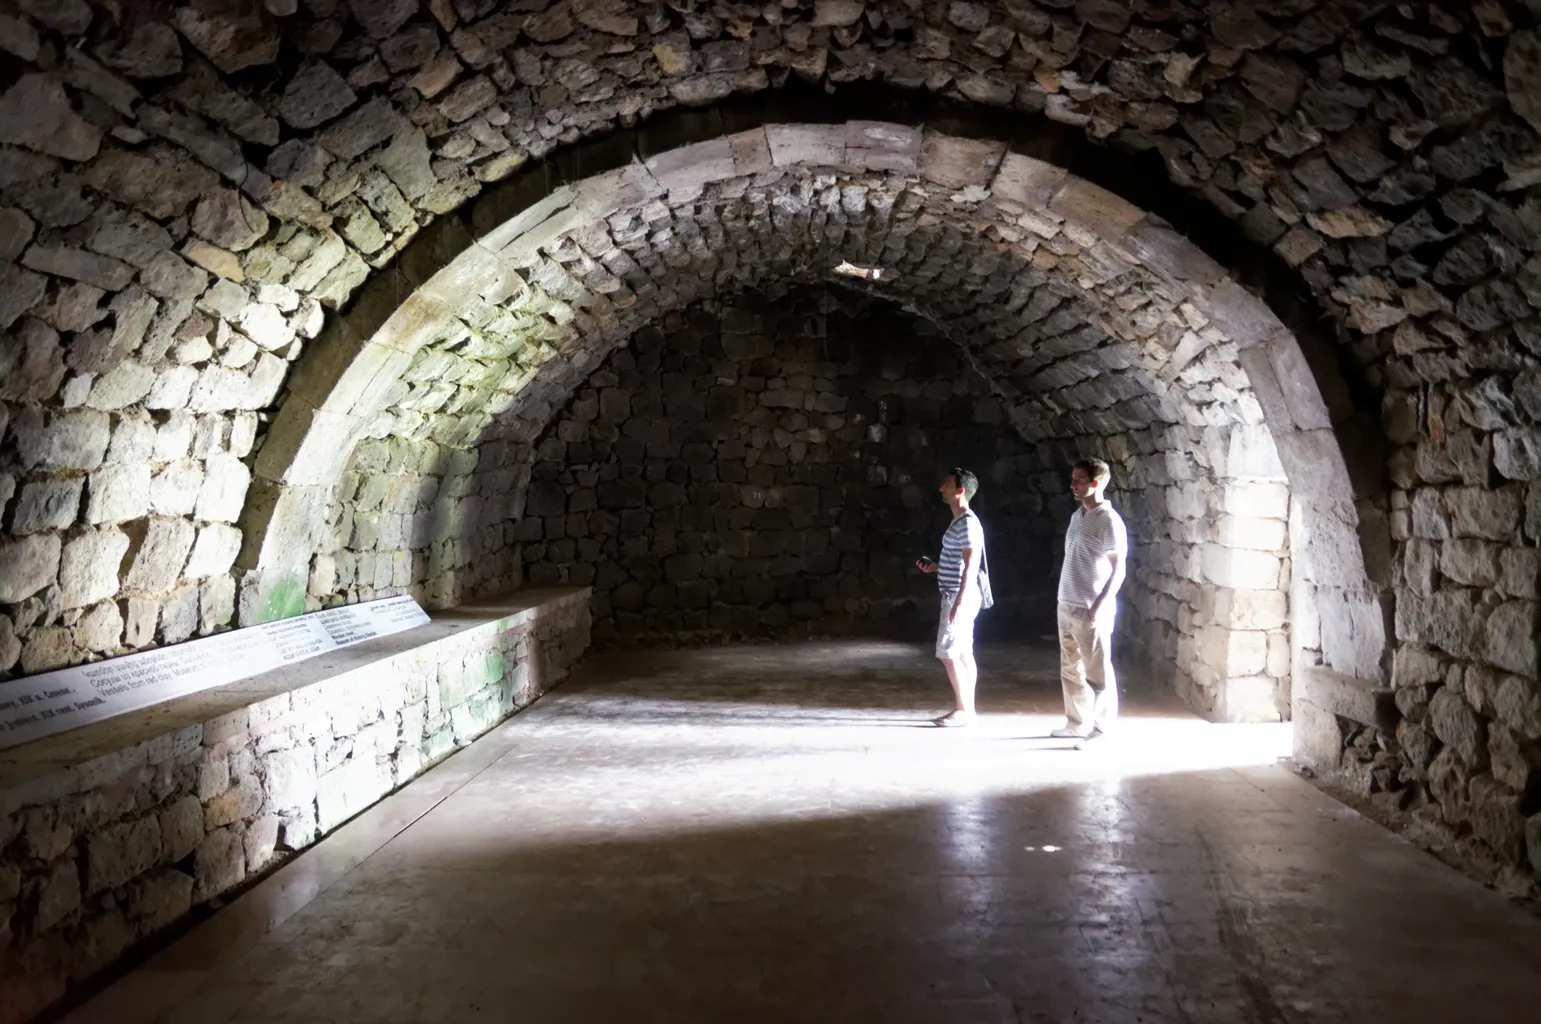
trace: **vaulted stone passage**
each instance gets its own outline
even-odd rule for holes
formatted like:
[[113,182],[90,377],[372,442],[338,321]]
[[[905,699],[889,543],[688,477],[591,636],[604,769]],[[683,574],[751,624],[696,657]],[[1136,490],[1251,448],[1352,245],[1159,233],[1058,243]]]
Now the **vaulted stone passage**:
[[[988,445],[1012,461],[1013,516],[1055,523],[1056,475],[1073,453],[1109,457],[1139,534],[1126,646],[1212,717],[1288,708],[1301,760],[1397,810],[1412,808],[1517,887],[1541,871],[1541,604],[1541,338],[1541,51],[1533,3],[1412,3],[835,0],[757,5],[500,0],[101,3],[18,0],[0,13],[0,677],[42,672],[347,601],[409,591],[442,608],[590,564],[556,547],[554,498],[534,486],[589,464],[546,457],[630,360],[676,351],[693,319],[763,295],[840,293],[910,323],[932,360],[960,359],[1001,413]],[[39,879],[69,878],[78,846],[49,846],[28,864],[17,942],[32,954],[78,924],[108,956],[156,925],[119,926],[114,893],[36,929]],[[874,281],[830,275],[840,261],[895,271]],[[13,823],[0,817],[0,871],[18,855]]]
[[[751,292],[700,303],[640,332],[596,370],[537,441],[523,516],[501,527],[521,548],[525,580],[536,585],[576,583],[595,587],[596,641],[877,633],[906,638],[923,635],[931,621],[930,588],[918,585],[910,563],[939,537],[947,516],[932,493],[938,474],[954,464],[976,467],[984,486],[975,504],[989,527],[997,609],[980,625],[984,635],[1014,639],[1052,623],[1063,525],[1072,509],[1063,478],[1080,445],[1115,458],[1118,502],[1131,523],[1133,551],[1127,633],[1201,709],[1220,718],[1257,719],[1289,714],[1287,486],[1266,428],[1241,424],[1132,429],[1099,437],[1028,443],[1003,415],[1005,405],[941,329],[836,284],[772,295]],[[1153,449],[1185,436],[1197,454]]]
[[1001,403],[955,345],[929,323],[843,287],[799,287],[768,293],[750,292],[697,303],[639,332],[591,375],[537,442],[523,516],[500,527],[522,546],[523,576],[531,585],[582,584],[595,587],[596,642],[654,643],[678,638],[715,639],[873,634],[907,638],[922,634],[933,614],[912,565],[917,553],[933,548],[946,516],[935,495],[939,472],[952,465],[976,466],[985,486],[975,505],[991,524],[991,572],[1001,611],[981,626],[985,635],[1011,636],[1029,616],[1044,614],[1043,500],[1032,485],[1039,461],[1004,419]]
[[[1005,486],[1038,502],[1040,535],[1057,533],[1047,517],[1067,514],[1060,478],[1079,452],[1106,454],[1124,480],[1140,546],[1126,630],[1151,665],[1207,714],[1239,720],[1289,715],[1291,657],[1285,627],[1292,568],[1304,570],[1293,616],[1312,655],[1349,674],[1379,672],[1384,646],[1382,611],[1360,554],[1359,513],[1317,384],[1291,333],[1258,301],[1170,228],[1103,190],[989,140],[967,140],[876,121],[829,126],[776,125],[671,151],[564,188],[510,220],[437,240],[464,246],[407,295],[377,309],[368,296],[318,344],[256,462],[257,482],[246,519],[249,615],[273,615],[288,602],[367,598],[415,587],[440,606],[515,586],[551,552],[574,565],[538,568],[541,578],[574,579],[582,537],[567,535],[569,510],[628,533],[610,514],[638,506],[637,487],[613,480],[605,509],[573,509],[543,482],[579,480],[551,464],[531,486],[542,447],[556,451],[586,412],[583,399],[559,416],[586,381],[616,376],[604,361],[630,337],[696,302],[797,282],[855,290],[909,310],[977,374],[1003,424],[1031,454]],[[706,584],[685,587],[698,629],[730,628],[735,611]],[[647,605],[629,573],[617,621]],[[784,401],[817,415],[817,397],[760,394],[756,406]],[[1287,538],[1291,477],[1298,475],[1295,549]],[[647,430],[611,388],[612,418]],[[1341,622],[1325,635],[1308,626],[1322,604]],[[1032,554],[1042,576],[1058,563],[1052,545]],[[864,279],[836,274],[839,264],[880,270]],[[647,571],[656,603],[672,591]],[[822,610],[835,615],[841,602],[824,593]],[[369,437],[352,457],[347,439]]]

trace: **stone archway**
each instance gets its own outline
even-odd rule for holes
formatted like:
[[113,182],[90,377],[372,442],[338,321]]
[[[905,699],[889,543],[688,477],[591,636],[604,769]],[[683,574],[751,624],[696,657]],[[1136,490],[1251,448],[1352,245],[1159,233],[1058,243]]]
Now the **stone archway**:
[[[1317,378],[1292,334],[1270,310],[1169,225],[1081,178],[995,143],[878,121],[836,125],[775,124],[666,151],[557,189],[519,210],[474,209],[467,228],[452,220],[404,257],[308,354],[260,452],[245,527],[243,611],[252,621],[294,612],[333,595],[322,537],[358,512],[346,490],[384,469],[431,482],[431,498],[397,496],[387,544],[370,543],[368,591],[385,594],[417,586],[438,605],[519,581],[504,526],[521,518],[533,443],[576,386],[631,332],[691,300],[767,280],[823,279],[839,261],[891,267],[898,275],[869,287],[949,327],[1004,400],[1009,418],[1027,440],[1073,443],[1147,430],[1149,451],[1125,453],[1144,475],[1165,506],[1159,514],[1198,522],[1221,515],[1230,534],[1260,529],[1237,514],[1281,475],[1290,482],[1296,653],[1340,692],[1368,694],[1384,674],[1385,613],[1366,569],[1354,490]],[[1192,527],[1154,543],[1146,621],[1140,639],[1196,704],[1221,718],[1250,718],[1258,704],[1226,666],[1256,662],[1255,636],[1283,623],[1250,592],[1278,588],[1284,548],[1251,556]],[[363,464],[353,462],[358,443],[394,438],[433,444],[433,464],[411,468],[386,445],[365,445]],[[1197,601],[1163,600],[1185,575],[1208,587]],[[1209,430],[1209,451],[1194,451],[1184,429]],[[491,494],[514,495],[502,520],[486,503]],[[1297,685],[1297,719],[1311,697]],[[372,494],[366,515],[386,500]]]
[[[678,308],[692,250],[634,217],[626,245],[667,253],[641,272],[589,276],[581,226],[617,197],[590,180],[606,171],[684,239],[734,176],[655,195],[682,140],[714,147],[688,166],[720,165],[723,140],[771,122],[867,117],[990,139],[1095,183],[1179,227],[1073,217],[1083,235],[1020,254],[991,213],[995,179],[959,185],[930,182],[925,164],[852,168],[852,140],[817,142],[843,166],[768,167],[743,187],[791,224],[851,233],[844,182],[863,175],[926,183],[913,244],[961,267],[998,267],[1045,250],[1065,267],[1094,252],[1162,267],[1209,325],[1248,319],[1251,300],[1225,301],[1226,275],[1176,236],[1195,242],[1252,289],[1268,261],[1267,298],[1299,344],[1238,343],[1235,364],[1255,402],[1293,492],[1294,713],[1302,758],[1494,857],[1498,872],[1541,868],[1541,691],[1537,688],[1541,510],[1541,201],[1538,39],[1534,3],[1203,4],[865,2],[597,4],[586,0],[100,4],[27,2],[1,15],[0,162],[0,677],[41,672],[230,628],[240,583],[245,621],[442,580],[438,602],[517,580],[521,561],[488,549],[488,494],[520,498],[531,446],[576,383],[650,311]],[[1163,479],[1167,455],[1230,469],[1231,443],[1205,444],[1208,423],[1155,434],[1098,432],[1123,410],[1080,400],[1072,408],[1022,386],[1011,422],[1055,459],[1094,441],[1121,462],[1143,509],[1224,513],[1226,492],[1271,481],[1272,464],[1241,459],[1237,487]],[[498,381],[467,379],[429,286],[441,270],[479,247],[510,274],[480,296],[479,343],[511,346]],[[1173,682],[1182,686],[1183,643],[1229,654],[1234,603],[1196,601],[1164,571],[1143,599],[1141,643],[1171,659]],[[1141,553],[1204,574],[1183,536]],[[972,319],[956,339],[1001,345],[1002,322]],[[47,864],[65,879],[85,869],[79,842]],[[503,245],[539,229],[551,244],[509,260]],[[962,323],[935,288],[914,307]],[[1015,299],[980,286],[971,308],[1006,309]],[[1175,377],[1190,392],[1209,357],[1210,346]],[[451,275],[438,280],[453,311],[468,297]],[[1128,400],[1174,385],[1149,371]],[[712,274],[700,294],[720,295],[737,277]],[[539,287],[537,307],[510,309],[514,293]],[[530,524],[501,518],[505,548]],[[613,318],[577,299],[608,295]],[[1011,388],[1014,368],[997,364],[992,380]]]

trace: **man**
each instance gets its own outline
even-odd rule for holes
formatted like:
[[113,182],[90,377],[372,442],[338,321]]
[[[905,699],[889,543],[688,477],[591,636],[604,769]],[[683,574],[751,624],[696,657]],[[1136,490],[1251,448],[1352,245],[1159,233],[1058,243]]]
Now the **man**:
[[935,653],[944,665],[955,696],[956,709],[934,721],[940,727],[957,727],[972,724],[976,716],[974,697],[977,679],[977,666],[973,651],[974,620],[981,609],[983,595],[980,572],[984,559],[984,536],[979,519],[970,510],[969,503],[979,487],[976,474],[955,466],[938,487],[943,500],[950,508],[953,518],[943,537],[940,561],[934,561],[927,557],[919,559],[916,564],[923,572],[936,574],[941,595],[941,605]]
[[1111,476],[1108,464],[1100,459],[1086,459],[1074,464],[1069,487],[1080,506],[1073,515],[1067,532],[1058,592],[1058,627],[1061,651],[1061,676],[1067,723],[1050,734],[1057,738],[1094,739],[1104,734],[1114,725],[1118,710],[1117,686],[1112,660],[1112,642],[1117,594],[1126,575],[1127,538],[1125,525],[1104,494]]

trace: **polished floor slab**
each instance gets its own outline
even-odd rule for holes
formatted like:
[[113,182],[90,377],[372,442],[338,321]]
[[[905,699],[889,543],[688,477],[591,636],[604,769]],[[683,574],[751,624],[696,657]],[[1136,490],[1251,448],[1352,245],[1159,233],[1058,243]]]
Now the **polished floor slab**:
[[194,1024],[692,1021],[858,1022],[1286,1022],[1407,1019],[1421,1022],[1530,1019],[1541,1002],[1541,922],[1350,811],[1276,763],[1289,747],[1287,726],[1213,726],[1191,716],[1172,697],[1132,694],[1119,736],[1079,751],[1046,735],[1061,719],[1052,652],[1022,648],[986,652],[978,726],[944,731],[926,724],[948,704],[945,679],[926,651],[882,642],[768,646],[599,656],[558,691],[336,833],[72,1015],[71,1022]]

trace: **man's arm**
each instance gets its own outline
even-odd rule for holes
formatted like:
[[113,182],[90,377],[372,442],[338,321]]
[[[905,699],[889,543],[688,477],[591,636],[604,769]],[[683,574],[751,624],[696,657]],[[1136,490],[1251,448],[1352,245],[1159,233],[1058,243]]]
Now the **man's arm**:
[[954,619],[961,605],[965,594],[969,592],[968,588],[976,584],[977,568],[975,560],[975,550],[971,547],[966,547],[961,550],[961,578],[959,588],[949,615],[949,622]]
[[1114,599],[1124,581],[1126,573],[1125,560],[1119,552],[1115,551],[1103,556],[1109,559],[1112,567],[1112,573],[1107,583],[1092,604],[1091,611],[1094,616],[1099,613],[1104,604]]
[[1110,524],[1109,549],[1103,556],[1109,559],[1112,571],[1106,585],[1090,607],[1094,617],[1104,605],[1114,600],[1125,578],[1126,573],[1127,535],[1121,520],[1114,517]]

